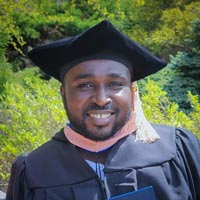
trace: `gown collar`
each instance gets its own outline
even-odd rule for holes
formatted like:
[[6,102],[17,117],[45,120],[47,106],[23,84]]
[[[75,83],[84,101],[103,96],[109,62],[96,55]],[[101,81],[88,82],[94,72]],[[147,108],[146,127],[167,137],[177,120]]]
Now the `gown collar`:
[[[161,164],[170,160],[174,158],[176,154],[175,133],[175,128],[163,125],[152,124],[153,128],[156,130],[160,137],[161,138],[153,143],[144,143],[140,141],[135,141],[135,134],[129,135],[121,139],[111,148],[105,163],[105,169],[110,170],[117,170],[127,168],[136,168],[152,166]],[[55,139],[69,142],[62,131],[53,137]]]

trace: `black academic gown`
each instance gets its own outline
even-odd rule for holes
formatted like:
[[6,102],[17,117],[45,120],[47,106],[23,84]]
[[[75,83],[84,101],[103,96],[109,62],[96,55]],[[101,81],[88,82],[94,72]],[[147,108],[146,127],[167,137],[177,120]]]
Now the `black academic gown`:
[[147,143],[135,142],[135,136],[134,134],[120,140],[113,146],[108,155],[105,165],[105,177],[103,182],[99,179],[97,175],[85,161],[73,145],[67,141],[62,131],[58,132],[51,140],[26,156],[21,156],[13,163],[11,176],[7,194],[7,200],[84,200],[101,200],[113,196],[139,189],[148,186],[153,186],[157,200],[200,200],[200,147],[199,142],[194,135],[182,129],[177,129],[162,125],[153,125],[160,136],[159,140],[151,144]]

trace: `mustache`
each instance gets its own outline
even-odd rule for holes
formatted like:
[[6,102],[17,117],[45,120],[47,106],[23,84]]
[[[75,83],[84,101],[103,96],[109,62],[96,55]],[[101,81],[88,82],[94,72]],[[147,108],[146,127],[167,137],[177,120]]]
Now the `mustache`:
[[93,110],[114,110],[114,108],[110,105],[108,105],[100,106],[96,104],[94,104],[90,105],[89,107],[87,107],[86,111]]

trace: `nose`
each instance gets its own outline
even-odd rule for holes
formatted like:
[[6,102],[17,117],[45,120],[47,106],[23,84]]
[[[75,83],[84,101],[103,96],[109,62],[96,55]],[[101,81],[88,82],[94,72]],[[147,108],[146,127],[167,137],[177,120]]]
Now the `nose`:
[[108,92],[104,86],[100,86],[95,90],[92,100],[93,98],[93,103],[94,103],[100,106],[105,106],[105,105],[110,103],[112,102],[111,98],[108,93]]

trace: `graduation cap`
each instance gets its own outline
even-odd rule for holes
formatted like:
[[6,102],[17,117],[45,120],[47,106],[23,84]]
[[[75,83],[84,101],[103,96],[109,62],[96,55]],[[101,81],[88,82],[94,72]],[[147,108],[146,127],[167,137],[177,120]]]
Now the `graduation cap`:
[[32,49],[28,54],[28,55],[35,65],[41,68],[44,72],[62,82],[62,79],[65,73],[73,67],[78,64],[82,62],[87,60],[98,59],[108,59],[120,62],[130,69],[132,76],[132,81],[136,81],[156,72],[161,69],[165,67],[166,63],[164,61],[153,55],[145,48],[135,42],[122,33],[117,30],[109,21],[105,20],[80,34],[70,38],[61,39],[56,41],[41,45]]

